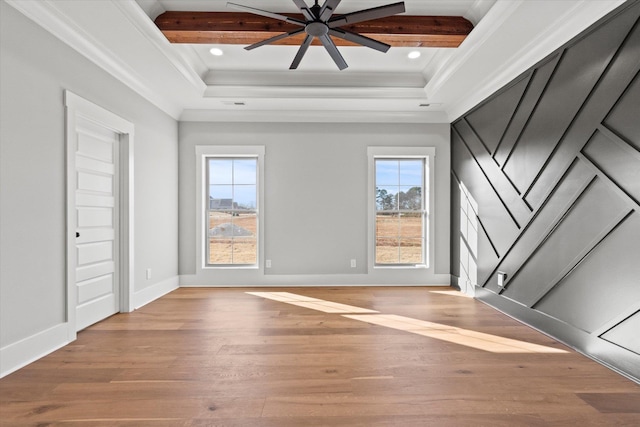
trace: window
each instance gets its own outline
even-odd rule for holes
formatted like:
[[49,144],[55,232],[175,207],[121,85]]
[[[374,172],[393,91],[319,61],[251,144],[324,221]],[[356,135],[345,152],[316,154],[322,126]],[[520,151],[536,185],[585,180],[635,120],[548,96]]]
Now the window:
[[434,150],[422,148],[385,148],[371,147],[369,151],[370,159],[370,191],[372,227],[370,250],[374,267],[423,267],[429,265],[428,237],[429,233],[430,179],[430,165]]
[[390,159],[375,159],[376,198],[376,225],[375,264],[424,264],[424,230],[426,213],[424,199],[424,179],[425,163],[424,159]]
[[262,159],[264,152],[264,147],[199,146],[196,151],[202,160],[201,164],[202,188],[198,191],[202,196],[202,255],[204,267],[236,267],[257,268],[259,264],[261,249],[261,179]]

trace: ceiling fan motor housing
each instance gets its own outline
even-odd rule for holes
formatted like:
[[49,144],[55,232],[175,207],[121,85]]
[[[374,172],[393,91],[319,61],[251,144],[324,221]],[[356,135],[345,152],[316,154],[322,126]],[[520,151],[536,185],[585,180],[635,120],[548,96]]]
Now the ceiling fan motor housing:
[[321,22],[317,21],[309,23],[305,26],[305,32],[309,35],[315,37],[319,37],[327,35],[329,31],[329,27],[325,24]]

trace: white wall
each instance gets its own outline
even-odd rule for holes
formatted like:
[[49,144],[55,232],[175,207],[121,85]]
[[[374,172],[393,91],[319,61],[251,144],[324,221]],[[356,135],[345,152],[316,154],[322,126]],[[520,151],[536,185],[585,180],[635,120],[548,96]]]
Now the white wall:
[[[181,284],[195,286],[288,285],[449,284],[449,179],[450,161],[448,124],[386,124],[232,123],[180,122],[180,264]],[[235,145],[265,145],[265,259],[272,260],[272,268],[261,270],[204,270],[198,267],[200,260],[196,260],[196,181],[195,146],[200,145]],[[435,265],[428,269],[379,269],[368,275],[367,256],[367,146],[436,146],[435,207]],[[350,259],[357,259],[357,268],[350,268]]]
[[[63,90],[67,89],[121,116],[135,125],[135,236],[135,272],[134,292],[148,291],[155,285],[177,282],[178,163],[177,122],[26,18],[4,2],[0,2],[0,129],[0,350],[6,350],[13,345],[57,326],[65,321],[66,288],[65,283],[65,146]],[[145,268],[152,268],[152,280],[145,280]]]

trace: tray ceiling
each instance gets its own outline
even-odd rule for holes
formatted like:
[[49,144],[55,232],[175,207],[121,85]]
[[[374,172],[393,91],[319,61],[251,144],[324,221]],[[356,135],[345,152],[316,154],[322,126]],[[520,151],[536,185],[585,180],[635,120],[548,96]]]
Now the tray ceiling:
[[[349,65],[348,69],[340,72],[322,46],[311,46],[297,71],[288,69],[298,46],[264,46],[247,52],[242,45],[210,44],[171,44],[154,23],[155,18],[167,11],[229,12],[225,0],[106,0],[98,2],[88,0],[32,2],[6,0],[13,6],[175,118],[185,120],[254,121],[333,121],[450,122],[623,2],[619,0],[573,0],[569,1],[523,0],[405,0],[407,15],[463,16],[476,26],[458,48],[392,47],[386,54],[362,47],[344,46],[338,48]],[[247,6],[284,13],[296,13],[293,1],[272,0],[234,0]],[[341,14],[386,4],[394,1],[343,0],[335,12]],[[223,55],[214,57],[209,50],[214,47],[221,48]],[[422,56],[411,60],[407,54],[416,49]]]

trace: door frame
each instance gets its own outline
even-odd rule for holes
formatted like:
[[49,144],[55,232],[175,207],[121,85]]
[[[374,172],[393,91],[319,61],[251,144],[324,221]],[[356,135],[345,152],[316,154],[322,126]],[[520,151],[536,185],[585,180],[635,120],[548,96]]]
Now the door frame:
[[134,135],[134,125],[121,117],[65,89],[64,94],[65,116],[66,166],[66,319],[68,330],[68,340],[73,341],[77,338],[76,323],[76,307],[77,303],[76,280],[76,196],[76,156],[75,149],[77,137],[76,126],[76,118],[80,116],[107,128],[119,134],[118,166],[119,198],[119,229],[116,237],[118,256],[117,270],[119,286],[119,312],[130,312],[134,310],[133,300],[134,278]]

